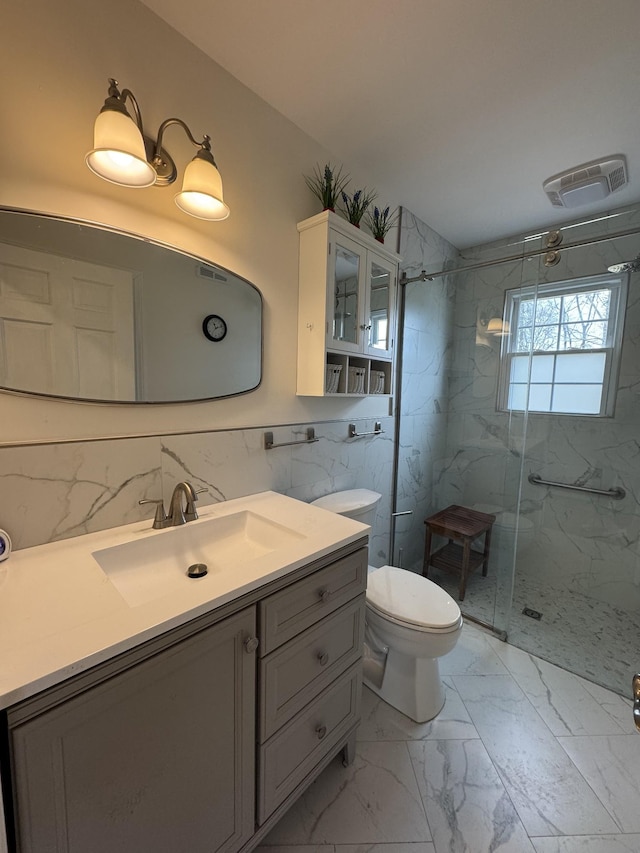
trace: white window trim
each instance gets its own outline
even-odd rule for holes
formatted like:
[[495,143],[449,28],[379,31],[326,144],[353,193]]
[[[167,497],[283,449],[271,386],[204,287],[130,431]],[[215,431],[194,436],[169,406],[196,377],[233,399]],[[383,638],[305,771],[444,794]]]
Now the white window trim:
[[[585,277],[557,282],[531,285],[506,291],[503,316],[509,323],[509,334],[502,338],[497,405],[498,411],[519,412],[526,410],[508,407],[512,357],[518,355],[529,356],[529,372],[531,369],[531,359],[533,355],[554,355],[572,353],[605,353],[605,367],[602,385],[603,389],[600,413],[575,413],[527,409],[528,413],[557,416],[584,417],[613,417],[620,365],[629,278],[628,273],[621,275],[605,275]],[[550,296],[609,289],[612,296],[608,327],[607,346],[599,349],[579,349],[515,351],[512,347],[518,336],[518,307],[523,298],[545,298]]]

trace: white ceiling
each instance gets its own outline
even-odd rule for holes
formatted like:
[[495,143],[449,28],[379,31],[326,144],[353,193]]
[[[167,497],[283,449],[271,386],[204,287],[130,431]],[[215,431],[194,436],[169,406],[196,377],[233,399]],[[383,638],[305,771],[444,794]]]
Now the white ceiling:
[[[256,93],[332,152],[335,161],[370,176],[382,203],[387,196],[405,206],[459,248],[640,201],[640,0],[178,0],[143,0],[149,7]],[[570,211],[553,209],[542,189],[542,182],[552,175],[596,158],[621,153],[627,156],[630,185],[601,202]]]

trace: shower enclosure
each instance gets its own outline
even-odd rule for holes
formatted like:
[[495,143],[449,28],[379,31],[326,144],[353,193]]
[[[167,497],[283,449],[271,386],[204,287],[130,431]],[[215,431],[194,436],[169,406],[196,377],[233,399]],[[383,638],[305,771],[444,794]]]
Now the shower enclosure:
[[[523,236],[459,252],[403,210],[400,249],[407,283],[402,286],[395,512],[394,516],[394,564],[421,571],[424,545],[424,518],[454,503],[496,515],[487,578],[479,572],[470,576],[462,613],[485,624],[513,644],[628,696],[637,665],[640,630],[640,275],[637,264],[625,264],[640,255],[640,205],[572,223],[551,231]],[[430,576],[457,598],[458,578],[430,569]],[[419,281],[421,269],[438,274],[431,280]]]

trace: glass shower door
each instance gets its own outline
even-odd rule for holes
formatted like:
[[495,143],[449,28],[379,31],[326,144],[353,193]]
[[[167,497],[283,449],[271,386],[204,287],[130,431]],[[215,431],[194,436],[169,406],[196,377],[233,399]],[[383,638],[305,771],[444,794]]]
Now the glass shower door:
[[[519,517],[529,522],[531,536],[516,554],[513,606],[507,629],[510,642],[604,686],[628,695],[637,659],[637,638],[640,634],[640,508],[636,497],[640,480],[640,410],[638,392],[640,385],[640,272],[608,270],[619,262],[633,260],[640,251],[640,235],[601,240],[608,230],[625,231],[640,223],[640,214],[635,209],[604,220],[564,228],[564,243],[597,240],[577,248],[559,248],[560,260],[548,268],[539,260],[536,313],[557,333],[558,343],[554,348],[539,336],[530,346],[528,416]],[[535,374],[535,361],[544,358],[553,364],[553,371]]]

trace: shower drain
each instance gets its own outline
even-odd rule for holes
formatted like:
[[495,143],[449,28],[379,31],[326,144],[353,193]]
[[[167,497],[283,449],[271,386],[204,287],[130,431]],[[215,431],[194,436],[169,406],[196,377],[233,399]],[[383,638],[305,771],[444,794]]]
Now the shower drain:
[[534,609],[528,607],[524,607],[521,613],[529,617],[540,621],[542,617],[542,613]]

